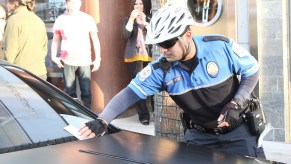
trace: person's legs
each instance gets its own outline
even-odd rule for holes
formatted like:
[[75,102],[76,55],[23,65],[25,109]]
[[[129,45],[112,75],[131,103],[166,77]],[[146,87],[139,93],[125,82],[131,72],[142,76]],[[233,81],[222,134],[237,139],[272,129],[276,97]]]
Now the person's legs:
[[139,118],[140,122],[144,125],[149,125],[150,115],[148,109],[146,105],[146,99],[142,99],[136,103],[137,107],[137,111]]
[[127,63],[128,68],[130,75],[132,79],[135,78],[135,77],[139,71],[140,72],[143,68],[143,62],[139,61],[135,61],[137,62],[131,62]]
[[152,109],[152,112],[154,112],[154,95],[150,96],[149,97]]
[[65,92],[72,97],[75,98],[77,97],[76,90],[76,79],[75,72],[77,68],[76,66],[72,66],[65,64],[64,65],[63,72],[65,87]]
[[[139,117],[140,122],[144,125],[148,125],[149,124],[150,116],[146,103],[146,100],[141,100],[136,103],[137,107],[136,109]],[[138,61],[134,62],[128,63],[128,67],[131,77],[131,78],[135,78],[135,77],[139,71],[140,72],[143,68],[143,64],[145,64],[141,61]]]
[[224,150],[228,152],[255,157],[259,158],[266,159],[266,158],[263,147],[257,147],[258,142],[257,144],[258,137],[251,134],[250,130],[247,124],[246,123],[238,127],[229,133],[220,136],[219,140],[221,144],[222,149],[220,150]]
[[77,74],[79,82],[81,94],[81,98],[83,102],[83,103],[87,108],[91,109],[91,90],[90,86],[91,74],[91,70],[90,66],[79,66],[78,71],[77,69]]
[[226,152],[234,154],[237,154],[245,156],[245,155],[253,157],[261,158],[265,159],[266,158],[262,147],[258,148],[257,147],[257,137],[252,135],[247,124],[243,124],[227,134],[221,135],[208,134],[200,132],[194,129],[187,129],[187,130],[184,136],[186,141],[190,144],[201,145],[209,148]]

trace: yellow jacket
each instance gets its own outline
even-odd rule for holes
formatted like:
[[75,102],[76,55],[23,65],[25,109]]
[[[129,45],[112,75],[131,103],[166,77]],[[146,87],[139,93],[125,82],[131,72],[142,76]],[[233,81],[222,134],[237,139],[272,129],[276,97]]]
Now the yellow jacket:
[[10,63],[15,64],[39,76],[44,75],[47,73],[45,65],[45,57],[47,53],[47,45],[48,41],[47,37],[46,30],[44,23],[34,12],[30,11],[24,6],[20,6],[9,16],[7,20],[3,38],[3,51],[5,55],[6,60]]

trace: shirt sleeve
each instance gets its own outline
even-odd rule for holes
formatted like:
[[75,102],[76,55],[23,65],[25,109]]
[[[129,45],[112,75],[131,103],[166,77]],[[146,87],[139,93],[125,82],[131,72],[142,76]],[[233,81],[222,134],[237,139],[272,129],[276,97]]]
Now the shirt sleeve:
[[95,33],[99,32],[98,31],[97,26],[92,16],[88,16],[91,18],[89,18],[89,22],[90,32]]
[[20,51],[20,48],[18,42],[19,35],[19,30],[18,26],[14,23],[12,22],[8,22],[5,28],[5,32],[3,38],[3,51],[6,57],[6,60],[10,63],[14,63],[16,58]]
[[128,87],[126,87],[113,97],[111,101],[107,104],[104,110],[99,116],[101,118],[107,121],[107,122],[111,122],[114,119],[119,115],[125,111],[132,105],[141,99]]
[[43,27],[43,53],[42,53],[44,57],[45,58],[48,52],[48,38],[46,30],[45,25],[43,25],[44,29]]
[[129,87],[142,99],[146,99],[147,96],[150,96],[161,91],[163,91],[163,73],[161,68],[155,69],[153,67],[152,63],[149,63],[143,70],[138,73],[136,77],[132,80],[128,86]]
[[232,40],[231,39],[230,46],[230,52],[233,63],[234,69],[237,75],[241,75],[242,78],[245,78],[254,75],[259,69],[259,65],[256,59],[245,49]]
[[53,26],[53,30],[54,34],[56,34],[61,35],[60,26],[59,28],[60,17],[56,19]]

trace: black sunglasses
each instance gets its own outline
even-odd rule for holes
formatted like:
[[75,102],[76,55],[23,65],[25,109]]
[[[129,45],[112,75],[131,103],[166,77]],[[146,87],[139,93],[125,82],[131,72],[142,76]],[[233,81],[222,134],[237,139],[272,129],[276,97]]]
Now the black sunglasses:
[[174,38],[173,38],[169,40],[163,41],[165,42],[158,43],[158,46],[163,48],[166,49],[170,48],[174,46],[178,40],[178,38],[176,37]]
[[[164,49],[168,49],[174,46],[179,39],[177,38],[179,37],[175,37],[175,38],[170,39],[160,43],[158,43],[158,46],[164,48]],[[184,32],[180,35],[180,37],[184,35],[188,30],[189,32],[189,30],[187,27]]]

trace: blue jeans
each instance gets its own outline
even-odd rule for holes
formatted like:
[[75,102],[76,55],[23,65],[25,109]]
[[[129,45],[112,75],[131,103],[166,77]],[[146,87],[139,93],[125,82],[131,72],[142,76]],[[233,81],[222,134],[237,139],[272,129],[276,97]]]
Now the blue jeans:
[[90,86],[91,74],[91,70],[90,65],[86,66],[73,66],[65,64],[64,65],[63,73],[64,77],[65,87],[65,92],[72,97],[77,98],[76,88],[77,90],[76,81],[77,77],[78,79],[80,88],[81,96],[81,100],[82,100],[84,105],[88,108],[91,109],[91,95]]

